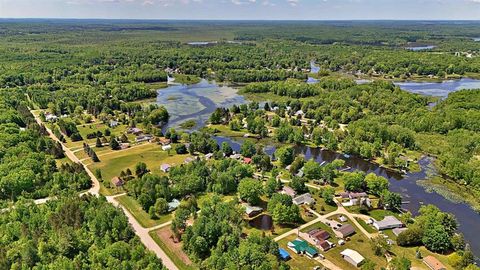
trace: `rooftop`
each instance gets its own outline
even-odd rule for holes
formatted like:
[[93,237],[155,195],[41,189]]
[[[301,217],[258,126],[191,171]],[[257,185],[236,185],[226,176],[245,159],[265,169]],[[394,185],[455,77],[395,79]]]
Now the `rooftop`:
[[346,256],[353,260],[354,262],[358,264],[362,262],[364,259],[364,257],[356,251],[351,249],[346,249],[339,253],[343,256]]

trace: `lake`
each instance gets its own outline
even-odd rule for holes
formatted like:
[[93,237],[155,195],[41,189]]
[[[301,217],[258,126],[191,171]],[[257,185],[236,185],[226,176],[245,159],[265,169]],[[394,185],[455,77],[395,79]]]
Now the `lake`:
[[230,107],[237,103],[237,105],[246,103],[244,97],[237,94],[238,90],[228,86],[221,85],[202,79],[199,83],[190,85],[178,84],[169,86],[163,89],[159,89],[156,103],[166,107],[170,115],[169,123],[164,128],[172,127],[178,129],[180,124],[188,120],[194,120],[196,123],[196,128],[203,126],[215,109],[221,107]]
[[419,51],[430,50],[436,48],[436,46],[432,45],[427,45],[423,46],[415,46],[405,47],[405,49],[413,51]]
[[402,89],[410,92],[424,95],[429,96],[436,96],[446,98],[449,93],[465,89],[480,89],[480,80],[468,78],[464,78],[457,80],[449,80],[441,82],[415,82],[411,81],[401,82],[395,82],[395,85],[399,86]]

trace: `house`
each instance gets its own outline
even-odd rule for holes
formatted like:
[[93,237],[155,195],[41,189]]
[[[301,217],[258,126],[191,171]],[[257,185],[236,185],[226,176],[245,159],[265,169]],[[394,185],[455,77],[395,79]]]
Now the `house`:
[[114,120],[110,120],[109,124],[110,128],[114,128],[118,126],[119,124],[119,122]]
[[326,240],[331,237],[330,236],[328,232],[324,230],[319,229],[315,229],[308,232],[309,237],[313,239],[320,240]]
[[169,212],[173,211],[178,208],[179,204],[180,206],[180,201],[176,199],[173,199],[172,201],[168,203],[168,210]]
[[290,242],[288,242],[287,246],[293,251],[298,254],[304,254],[311,258],[312,258],[319,254],[318,253],[316,249],[308,244],[305,240],[297,239]]
[[363,256],[358,253],[357,251],[350,249],[345,249],[339,254],[341,254],[343,259],[356,267],[357,267],[365,260]]
[[245,157],[243,161],[245,165],[246,164],[251,164],[252,160],[253,159]]
[[162,149],[163,151],[167,151],[172,149],[172,147],[169,143],[169,145],[162,145]]
[[167,164],[162,164],[160,167],[161,170],[166,173],[167,171],[168,173],[171,167],[171,165]]
[[239,154],[234,154],[230,156],[230,158],[234,159],[238,159],[237,160],[241,158],[242,156]]
[[355,230],[353,226],[349,224],[345,224],[333,232],[337,235],[337,237],[341,238],[345,238],[355,233]]
[[392,231],[395,236],[397,236],[404,231],[408,229],[404,227],[401,228],[394,228]]
[[205,159],[209,160],[210,159],[213,157],[213,153],[209,153],[205,155]]
[[295,189],[294,191],[291,187],[287,186],[284,186],[282,189],[282,193],[288,195],[293,198],[293,196],[294,198],[296,194]]
[[299,111],[295,112],[295,116],[300,117],[298,116],[302,117],[304,114],[305,113],[301,110],[297,110]]
[[318,240],[317,242],[317,246],[324,252],[325,252],[332,248],[331,244],[328,241],[324,240]]
[[124,181],[120,178],[118,177],[114,177],[111,179],[111,183],[116,187],[120,187],[124,185]]
[[343,192],[339,194],[342,198],[343,199],[349,199],[349,201],[341,204],[344,206],[364,205],[371,206],[371,202],[369,198],[368,199],[368,194],[364,192]]
[[130,143],[120,143],[120,148],[121,150],[128,149],[130,147]]
[[310,193],[306,193],[304,194],[303,194],[294,198],[293,199],[293,203],[297,205],[303,205],[301,204],[310,205],[315,203],[315,201]]
[[245,204],[241,204],[245,207],[245,213],[250,217],[256,216],[256,215],[260,214],[263,210],[263,208],[257,206],[253,206],[247,203],[243,203]]
[[446,270],[446,267],[436,258],[432,256],[427,256],[423,258],[424,265],[425,264],[429,269],[434,270]]
[[373,222],[373,226],[378,230],[383,230],[396,228],[400,228],[404,226],[404,224],[395,217],[393,216],[385,216],[383,220],[379,221],[375,221]]
[[154,137],[151,135],[148,134],[144,135],[140,135],[135,138],[135,140],[137,143],[140,142],[148,141],[152,139]]
[[279,254],[281,259],[285,261],[289,260],[291,258],[289,254],[285,249],[281,248],[279,248]]
[[46,113],[45,116],[45,120],[48,122],[54,122],[59,118],[55,115],[50,113]]
[[160,144],[165,145],[169,145],[171,142],[171,140],[166,138],[160,138],[159,141]]
[[192,157],[187,157],[184,161],[185,164],[187,164],[192,162],[196,159]]
[[274,106],[272,109],[272,111],[278,111],[280,108],[278,106]]
[[297,177],[301,177],[300,178],[304,176],[304,174],[303,167],[295,174]]
[[127,129],[127,133],[132,133],[130,134],[138,135],[144,132],[140,129],[135,127],[130,127]]
[[342,214],[339,218],[339,221],[342,222],[346,222],[348,219],[344,216]]

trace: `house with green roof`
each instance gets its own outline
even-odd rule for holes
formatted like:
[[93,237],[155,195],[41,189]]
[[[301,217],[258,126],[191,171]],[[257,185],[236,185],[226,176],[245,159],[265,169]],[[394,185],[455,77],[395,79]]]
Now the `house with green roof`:
[[312,258],[319,254],[318,253],[316,249],[310,245],[309,244],[309,243],[304,240],[298,239],[292,241],[287,244],[289,248],[293,251],[298,254],[304,254],[311,258]]

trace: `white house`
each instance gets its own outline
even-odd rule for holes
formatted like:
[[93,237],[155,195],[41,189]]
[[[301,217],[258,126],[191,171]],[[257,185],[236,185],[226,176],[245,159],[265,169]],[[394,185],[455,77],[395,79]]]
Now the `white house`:
[[356,267],[357,267],[365,260],[363,256],[358,253],[357,251],[350,249],[344,249],[340,254],[342,255],[343,259]]
[[172,146],[170,145],[163,145],[162,148],[163,151],[171,150],[172,148]]
[[160,168],[164,173],[165,171],[165,173],[169,171],[171,167],[171,165],[167,164],[162,164]]

